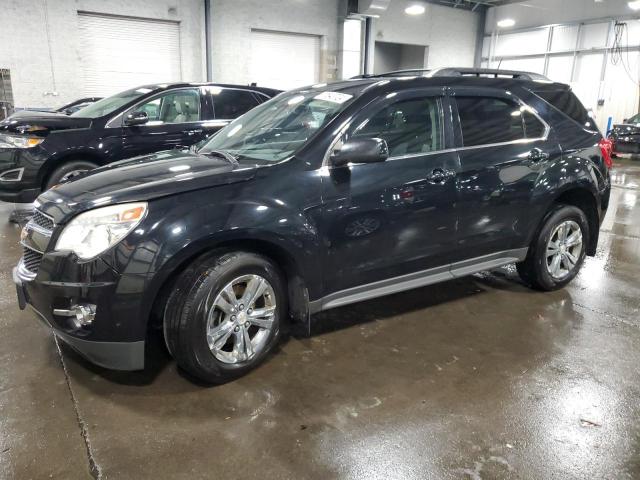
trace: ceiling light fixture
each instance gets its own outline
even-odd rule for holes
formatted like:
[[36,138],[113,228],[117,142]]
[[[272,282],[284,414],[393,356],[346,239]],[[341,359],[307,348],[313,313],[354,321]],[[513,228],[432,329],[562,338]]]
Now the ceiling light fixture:
[[636,11],[640,10],[640,1],[636,1],[629,1],[628,4],[629,8],[630,8],[635,11]]
[[418,4],[414,4],[405,8],[405,13],[409,15],[420,15],[425,13],[425,7],[422,5]]
[[513,27],[515,24],[515,20],[508,18],[507,19],[503,19],[498,21],[497,24],[498,27],[502,28],[506,28]]

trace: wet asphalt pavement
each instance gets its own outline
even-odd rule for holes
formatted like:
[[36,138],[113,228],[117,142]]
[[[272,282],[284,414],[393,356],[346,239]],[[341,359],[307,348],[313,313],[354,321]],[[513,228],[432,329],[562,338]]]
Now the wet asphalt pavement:
[[[314,336],[288,339],[268,361],[246,377],[221,387],[203,387],[185,378],[158,342],[145,372],[115,373],[90,365],[62,345],[60,353],[51,333],[28,311],[18,310],[10,272],[20,255],[18,227],[1,221],[0,233],[0,479],[58,478],[63,479],[217,478],[326,479],[510,479],[640,479],[640,162],[617,161],[611,205],[603,227],[597,257],[588,259],[578,278],[566,289],[551,293],[534,292],[521,285],[511,267],[330,311],[314,317]],[[7,218],[11,206],[0,205],[0,218]]]

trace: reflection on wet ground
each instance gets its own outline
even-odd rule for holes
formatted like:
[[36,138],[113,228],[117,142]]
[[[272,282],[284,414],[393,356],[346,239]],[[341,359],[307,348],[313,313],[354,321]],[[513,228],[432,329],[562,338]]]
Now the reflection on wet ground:
[[94,462],[93,476],[104,478],[385,478],[616,478],[640,478],[640,282],[640,164],[622,160],[614,171],[614,189],[597,256],[588,260],[582,273],[566,290],[550,293],[533,292],[521,285],[512,267],[323,313],[315,317],[312,338],[289,339],[272,358],[255,372],[231,384],[207,389],[182,376],[158,342],[145,373],[110,372],[94,367],[63,347],[60,357],[50,334],[28,313],[17,310],[9,271],[19,257],[18,228],[8,223],[0,226],[0,328],[0,478],[88,478],[90,462]]

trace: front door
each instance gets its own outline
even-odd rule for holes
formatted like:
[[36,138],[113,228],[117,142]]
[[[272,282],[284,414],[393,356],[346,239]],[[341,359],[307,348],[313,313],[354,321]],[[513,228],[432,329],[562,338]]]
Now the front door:
[[326,166],[326,174],[323,178],[323,229],[326,236],[327,256],[325,264],[325,292],[329,293],[447,264],[451,261],[449,250],[454,240],[456,222],[454,210],[456,194],[455,178],[458,168],[458,154],[446,150],[450,137],[449,115],[445,115],[448,103],[441,90],[422,90],[389,95],[384,99],[366,107],[354,120],[342,139],[361,137],[382,138],[388,143],[390,157],[385,162],[369,164],[354,164],[338,168]]
[[544,180],[540,175],[547,163],[559,159],[561,150],[550,129],[535,111],[510,94],[498,91],[472,92],[460,88],[454,90],[453,105],[458,114],[454,116],[455,131],[459,148],[461,169],[458,177],[459,193],[457,213],[458,219],[457,248],[465,258],[476,257],[519,249],[526,247],[528,233],[534,228],[532,224],[538,217],[532,196],[536,183]]
[[127,114],[134,111],[142,111],[148,114],[149,120],[145,125],[131,126],[123,125],[123,140],[124,158],[177,148],[186,148],[205,138],[206,122],[205,104],[202,100],[200,88],[184,88],[173,90],[163,93],[132,108],[130,112],[126,112],[123,117],[126,118]]

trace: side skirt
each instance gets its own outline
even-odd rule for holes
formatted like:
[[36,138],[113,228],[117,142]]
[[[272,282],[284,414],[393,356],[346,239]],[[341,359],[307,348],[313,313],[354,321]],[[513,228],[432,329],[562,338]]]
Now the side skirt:
[[499,252],[438,267],[358,286],[332,293],[319,299],[309,302],[309,310],[311,314],[337,307],[417,288],[449,280],[466,276],[486,270],[522,261],[526,258],[528,248],[523,248]]

